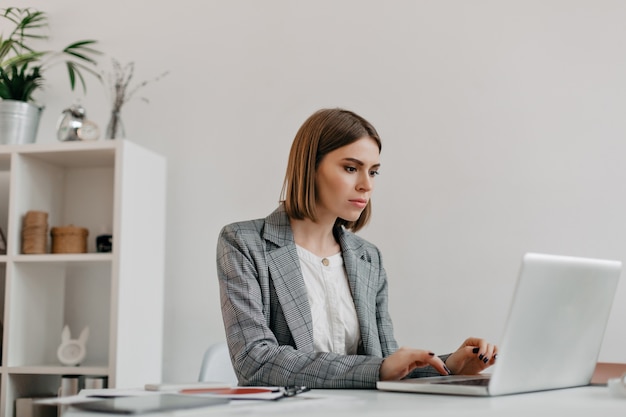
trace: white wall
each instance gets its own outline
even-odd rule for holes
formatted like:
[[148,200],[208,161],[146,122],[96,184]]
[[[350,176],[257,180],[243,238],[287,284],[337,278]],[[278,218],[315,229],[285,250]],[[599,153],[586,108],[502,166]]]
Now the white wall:
[[[377,127],[383,139],[382,171],[374,198],[374,220],[363,234],[382,248],[390,283],[392,310],[400,343],[445,352],[454,349],[468,334],[499,340],[522,254],[527,250],[626,260],[626,197],[624,193],[626,142],[626,3],[620,0],[410,1],[341,0],[291,1],[232,0],[157,2],[145,0],[114,0],[80,3],[70,0],[11,1],[16,5],[34,5],[50,13],[52,43],[59,46],[81,38],[97,38],[108,55],[137,64],[136,81],[148,80],[168,69],[170,75],[140,91],[151,102],[132,101],[123,111],[129,139],[166,155],[169,161],[166,278],[165,381],[195,380],[205,346],[224,338],[214,263],[217,232],[227,222],[263,216],[272,211],[278,199],[289,145],[300,123],[317,108],[343,106],[364,115]],[[40,98],[46,107],[38,141],[53,142],[56,118],[80,93],[69,93],[61,67],[49,73],[51,84]],[[626,284],[622,282],[600,359],[626,361]],[[105,127],[108,109],[102,87],[92,82],[82,101],[90,117]]]

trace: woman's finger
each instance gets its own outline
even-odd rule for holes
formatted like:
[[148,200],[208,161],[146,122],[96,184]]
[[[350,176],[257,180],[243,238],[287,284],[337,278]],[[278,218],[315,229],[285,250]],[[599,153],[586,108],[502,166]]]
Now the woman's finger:
[[403,378],[416,368],[423,367],[430,365],[443,375],[448,375],[449,372],[444,362],[431,351],[406,348],[401,348],[385,359],[381,365],[380,374],[381,380],[395,380]]

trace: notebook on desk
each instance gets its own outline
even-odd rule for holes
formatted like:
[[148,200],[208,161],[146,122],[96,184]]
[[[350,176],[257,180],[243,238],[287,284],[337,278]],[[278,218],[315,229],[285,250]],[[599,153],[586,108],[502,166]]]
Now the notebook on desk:
[[556,389],[588,385],[593,375],[621,271],[621,262],[530,253],[524,256],[503,337],[499,347],[498,359],[492,373],[473,376],[453,376],[405,379],[398,381],[379,381],[376,388],[390,391],[489,396]]

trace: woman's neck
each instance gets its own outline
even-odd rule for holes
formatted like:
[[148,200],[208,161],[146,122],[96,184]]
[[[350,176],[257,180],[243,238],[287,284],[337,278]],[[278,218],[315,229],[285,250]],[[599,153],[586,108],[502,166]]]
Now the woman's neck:
[[300,220],[290,219],[290,221],[295,243],[316,255],[322,257],[332,256],[340,251],[340,247],[335,238],[333,232],[334,223],[330,224],[322,224],[314,222],[309,219]]

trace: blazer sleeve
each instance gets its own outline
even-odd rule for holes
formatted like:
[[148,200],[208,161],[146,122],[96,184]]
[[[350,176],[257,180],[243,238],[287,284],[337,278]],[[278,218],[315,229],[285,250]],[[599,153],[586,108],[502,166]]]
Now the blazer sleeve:
[[383,358],[363,355],[339,355],[334,353],[304,352],[289,344],[279,344],[275,332],[289,332],[284,321],[274,323],[270,318],[270,312],[278,307],[269,304],[278,302],[271,295],[272,290],[265,259],[266,243],[255,228],[234,224],[226,227],[220,233],[217,250],[217,268],[220,290],[221,308],[232,362],[240,385],[261,385],[276,386],[301,385],[313,388],[374,388],[379,376],[379,371]]

